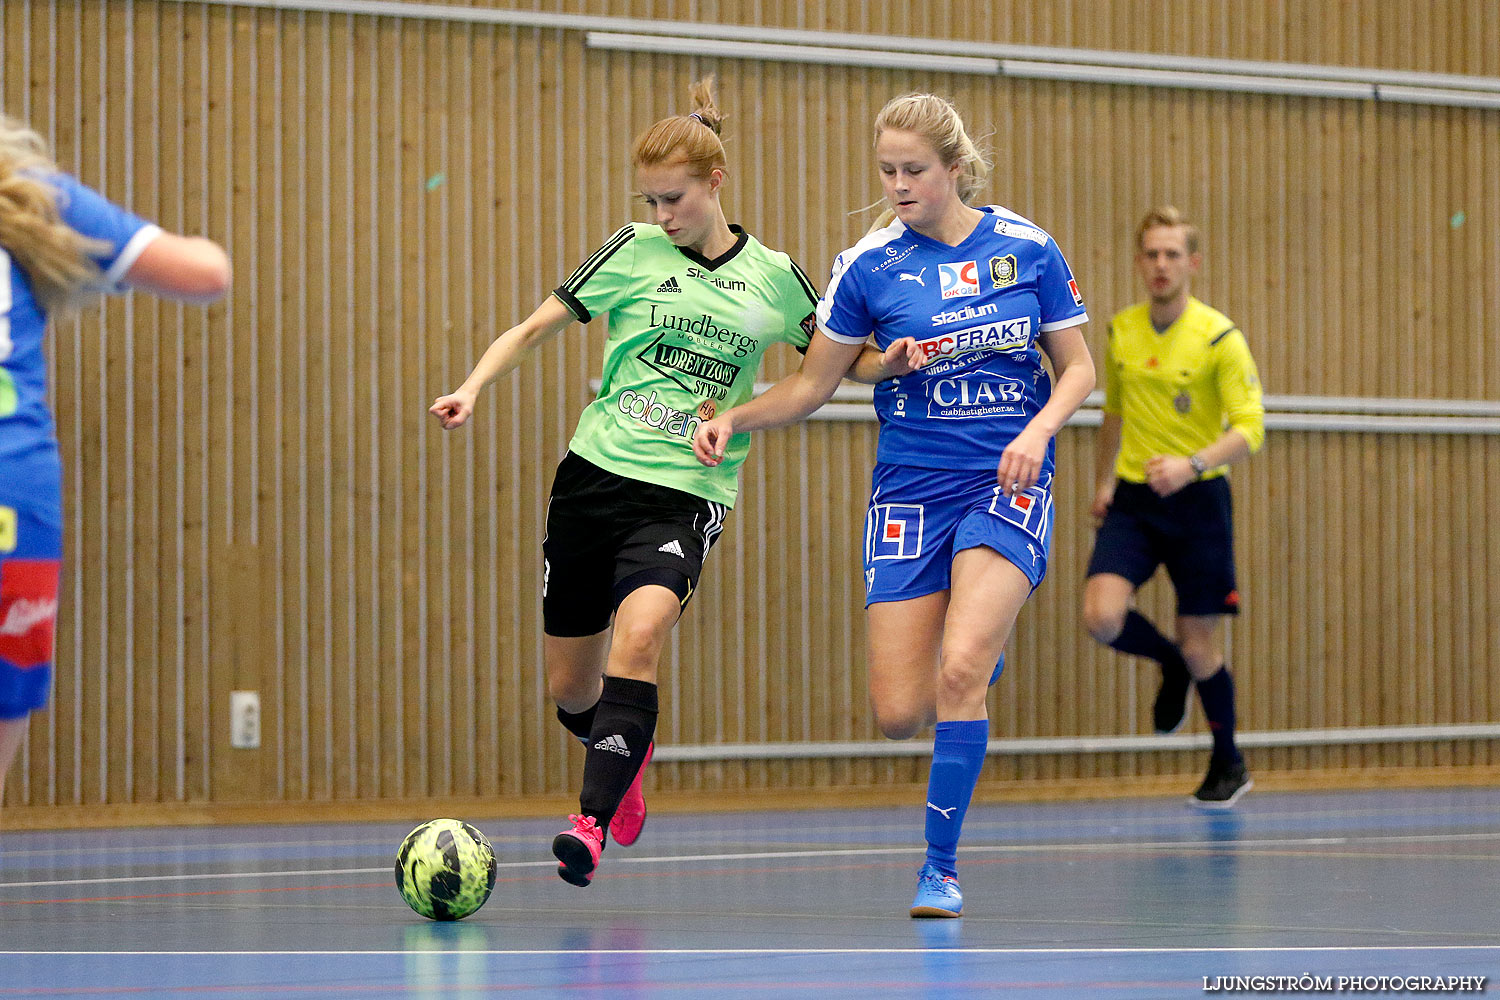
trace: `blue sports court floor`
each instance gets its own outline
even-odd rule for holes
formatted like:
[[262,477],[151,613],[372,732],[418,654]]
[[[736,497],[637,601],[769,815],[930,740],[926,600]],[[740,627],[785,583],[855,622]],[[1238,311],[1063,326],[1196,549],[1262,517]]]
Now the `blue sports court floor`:
[[[0,834],[0,997],[608,997],[931,997],[1164,998],[1214,995],[1223,976],[1486,977],[1486,992],[1500,992],[1500,789],[1249,795],[1232,815],[1204,815],[1173,799],[973,807],[959,864],[967,904],[962,921],[913,921],[906,914],[920,857],[921,812],[911,809],[654,816],[634,848],[609,847],[594,886],[578,890],[555,877],[548,847],[560,821],[471,819],[493,839],[501,867],[495,893],[482,911],[457,924],[428,924],[406,909],[392,882],[393,852],[411,824],[192,828]],[[1414,996],[1409,984],[1402,991],[1361,990],[1361,996]]]

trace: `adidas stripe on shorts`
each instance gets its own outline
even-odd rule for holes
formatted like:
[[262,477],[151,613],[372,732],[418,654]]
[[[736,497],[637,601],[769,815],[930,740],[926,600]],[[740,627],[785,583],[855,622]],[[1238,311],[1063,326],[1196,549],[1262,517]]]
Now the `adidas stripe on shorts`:
[[608,627],[614,612],[629,593],[645,585],[661,585],[675,593],[684,608],[696,588],[706,555],[722,530],[729,507],[686,492],[621,476],[595,465],[570,451],[558,466],[547,511],[546,534],[544,539],[543,614],[545,633],[561,637],[595,635]]

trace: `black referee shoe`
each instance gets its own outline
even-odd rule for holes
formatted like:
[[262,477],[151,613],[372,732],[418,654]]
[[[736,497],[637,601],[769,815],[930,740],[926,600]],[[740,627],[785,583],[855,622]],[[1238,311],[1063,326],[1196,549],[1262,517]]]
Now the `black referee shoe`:
[[1175,663],[1161,663],[1162,681],[1153,705],[1154,728],[1158,734],[1172,734],[1182,728],[1188,716],[1192,679],[1184,663],[1179,661]]
[[1241,796],[1254,786],[1242,759],[1230,762],[1212,759],[1207,773],[1202,783],[1189,799],[1189,803],[1201,809],[1214,810],[1227,810],[1233,807]]

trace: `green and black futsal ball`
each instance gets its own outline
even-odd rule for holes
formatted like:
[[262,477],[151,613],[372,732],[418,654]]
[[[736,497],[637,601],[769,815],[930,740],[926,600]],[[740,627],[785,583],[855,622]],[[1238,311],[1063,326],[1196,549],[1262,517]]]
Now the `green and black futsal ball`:
[[445,921],[462,919],[478,910],[490,896],[496,877],[496,862],[492,846],[484,835],[472,825],[453,819],[435,819],[418,826],[404,840],[399,850],[395,870],[396,884],[405,900],[417,913],[434,920]]

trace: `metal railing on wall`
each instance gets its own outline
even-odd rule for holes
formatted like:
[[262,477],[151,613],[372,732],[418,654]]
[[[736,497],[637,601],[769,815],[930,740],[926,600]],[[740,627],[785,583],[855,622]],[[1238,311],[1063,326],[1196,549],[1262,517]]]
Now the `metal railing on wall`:
[[[660,762],[720,762],[734,760],[857,759],[927,756],[933,752],[931,739],[898,741],[834,741],[679,745],[657,747],[653,758]],[[1245,748],[1327,747],[1437,741],[1467,741],[1500,739],[1500,723],[1311,729],[1236,733],[1236,743]],[[1103,737],[995,738],[988,741],[987,754],[995,756],[1019,756],[1066,753],[1106,753],[1207,750],[1213,744],[1210,733],[1167,735],[1138,735]]]
[[595,49],[993,75],[1013,78],[1335,98],[1500,110],[1500,78],[1368,68],[1012,44],[958,39],[905,37],[868,34],[465,7],[384,0],[192,0],[212,5],[525,27],[585,32],[585,44]]
[[[1488,435],[1500,434],[1500,403],[1478,400],[1449,400],[1402,398],[1269,395],[1264,397],[1265,425],[1269,430],[1300,432],[1345,432],[1401,434]],[[843,384],[835,392],[831,399],[807,419],[817,421],[874,422],[877,418],[872,405],[872,386]],[[1103,392],[1095,390],[1067,423],[1069,427],[1098,427],[1102,421]],[[772,383],[756,382],[754,391],[757,396],[766,391]],[[589,381],[591,391],[597,393],[602,383],[596,378]]]

